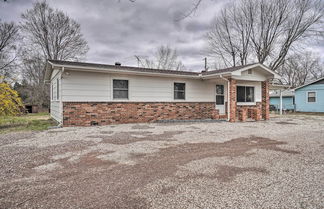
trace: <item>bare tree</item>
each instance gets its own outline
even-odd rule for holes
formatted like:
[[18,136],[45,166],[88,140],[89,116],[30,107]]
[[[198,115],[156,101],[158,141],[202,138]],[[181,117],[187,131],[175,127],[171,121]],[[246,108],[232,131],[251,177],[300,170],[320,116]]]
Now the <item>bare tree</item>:
[[25,37],[24,36],[25,43],[29,46],[36,47],[43,52],[44,58],[48,59],[69,60],[77,60],[83,57],[87,52],[89,48],[81,32],[79,24],[61,11],[52,9],[45,1],[41,2],[36,2],[33,6],[33,8],[28,10],[22,14],[22,21],[20,27]]
[[17,26],[13,23],[9,23],[3,22],[0,19],[0,76],[1,76],[3,80],[13,79],[13,77],[15,73],[15,67],[16,55],[17,49],[16,42],[18,39],[18,30]]
[[147,58],[143,58],[139,56],[135,55],[135,59],[136,58],[138,62],[138,66],[140,66],[146,68],[164,69],[171,70],[183,70],[186,68],[185,67],[179,59],[176,49],[172,49],[168,46],[160,46],[157,50],[153,58],[154,59]]
[[323,36],[324,32],[323,27],[324,5],[322,1],[318,0],[240,0],[233,3],[229,9],[223,9],[219,16],[215,20],[213,28],[207,35],[211,54],[221,60],[225,66],[234,66],[237,64],[245,64],[248,62],[256,62],[268,64],[273,70],[277,70],[292,49],[299,46],[312,38]]
[[45,73],[44,69],[45,67],[45,63],[43,59],[43,55],[36,51],[28,50],[29,49],[24,49],[21,54],[21,67],[22,77],[25,83],[23,89],[18,89],[19,93],[22,93],[28,96],[24,100],[24,102],[29,103],[36,104],[40,106],[47,107],[49,104],[49,86],[44,83],[44,79]]
[[291,85],[293,87],[297,87],[313,80],[319,79],[320,78],[324,76],[324,69],[323,65],[324,63],[321,63],[320,58],[316,56],[309,52],[304,52],[306,53],[299,54],[295,54],[286,58],[282,65],[278,68],[278,73],[282,76],[282,80],[287,84]]
[[33,8],[28,10],[22,14],[22,20],[20,27],[23,38],[23,46],[21,50],[20,57],[23,78],[28,84],[27,88],[29,91],[26,101],[48,107],[49,103],[49,90],[48,86],[44,84],[45,65],[46,59],[65,60],[78,60],[83,58],[87,52],[89,48],[86,41],[81,33],[80,26],[76,21],[72,19],[61,11],[52,9],[45,1],[34,3]]
[[252,34],[254,20],[252,15],[251,15],[253,8],[246,4],[240,4],[230,9],[223,9],[220,16],[216,20],[214,24],[213,29],[207,35],[209,46],[209,50],[211,54],[222,60],[225,66],[234,66],[238,64],[243,65],[247,64],[250,52],[249,47],[251,40],[251,32]]

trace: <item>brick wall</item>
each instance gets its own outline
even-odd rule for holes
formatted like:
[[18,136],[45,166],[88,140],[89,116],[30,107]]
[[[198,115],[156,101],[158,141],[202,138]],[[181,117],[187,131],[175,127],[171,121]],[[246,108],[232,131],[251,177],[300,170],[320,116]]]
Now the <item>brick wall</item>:
[[173,103],[159,103],[151,102],[153,103],[129,102],[114,103],[110,102],[63,102],[63,126],[81,126],[102,125],[126,123],[130,123],[151,122],[159,120],[170,120],[175,119],[179,120],[202,119],[218,119],[219,117],[218,110],[215,109],[215,103],[211,102],[187,103],[189,102]]
[[270,103],[268,102],[270,101],[269,96],[269,82],[267,81],[263,81],[261,85],[262,85],[262,118],[265,120],[269,120],[270,116],[270,112],[269,107]]
[[230,120],[228,121],[232,122],[235,122],[236,120],[236,112],[237,108],[236,95],[236,80],[232,79],[229,79],[229,86],[230,84],[229,91],[230,107],[229,106],[230,110]]
[[[249,118],[253,119],[257,121],[261,120],[262,116],[262,104],[259,102],[257,102],[256,105],[238,105],[237,108],[237,118],[238,116],[239,120],[244,121],[248,118]],[[239,115],[245,112],[245,111],[242,111],[243,109],[246,110],[246,115],[247,116],[243,116]]]

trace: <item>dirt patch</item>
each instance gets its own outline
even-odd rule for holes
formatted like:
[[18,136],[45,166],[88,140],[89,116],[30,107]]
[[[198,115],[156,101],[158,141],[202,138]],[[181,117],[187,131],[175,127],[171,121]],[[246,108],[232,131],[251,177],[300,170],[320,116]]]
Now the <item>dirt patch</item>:
[[112,131],[101,131],[100,134],[112,134],[114,132]]
[[58,130],[54,131],[49,131],[46,133],[63,133],[72,131],[74,130],[68,130],[70,131],[66,130],[62,130],[56,131]]
[[283,121],[279,121],[281,122],[276,122],[276,124],[285,125],[299,125],[296,123]]
[[190,129],[199,130],[200,130],[200,128],[195,126],[190,126],[186,128]]
[[120,145],[134,143],[140,141],[169,141],[174,139],[172,138],[176,135],[183,133],[185,131],[165,131],[161,134],[153,134],[152,132],[146,131],[142,131],[140,132],[120,132],[110,136],[100,135],[96,135],[86,136],[89,138],[100,138],[102,139],[101,143],[108,143]]
[[160,189],[160,193],[165,195],[171,193],[175,192],[177,188],[176,186],[167,186],[163,185],[161,191]]
[[[90,153],[82,158],[79,164],[75,165],[73,169],[66,167],[65,169],[55,172],[51,176],[51,180],[41,180],[24,183],[17,185],[10,185],[10,187],[19,188],[14,192],[10,192],[5,184],[0,190],[2,194],[2,202],[10,207],[16,205],[18,200],[24,202],[19,206],[26,207],[32,205],[35,207],[41,206],[45,208],[67,208],[71,207],[75,208],[79,207],[84,208],[145,208],[149,207],[149,203],[144,199],[136,196],[136,191],[142,189],[150,183],[169,177],[174,177],[180,166],[183,166],[194,160],[198,160],[210,157],[220,157],[227,156],[236,157],[241,156],[254,149],[263,149],[277,151],[292,154],[299,153],[295,151],[283,149],[277,146],[286,143],[256,136],[252,136],[247,138],[238,138],[222,143],[188,143],[161,149],[158,153],[150,154],[137,160],[137,164],[133,165],[115,164],[97,159],[98,153]],[[255,172],[263,174],[267,173],[265,169],[252,167],[246,168],[241,168],[221,165],[217,167],[217,172],[211,177],[226,182],[230,181],[237,175],[246,172]],[[171,138],[180,132],[168,132],[160,135],[150,135],[150,140]],[[166,194],[175,188],[165,188],[162,192]]]
[[131,129],[156,129],[153,127],[151,127],[147,125],[135,125],[131,127],[133,128]]

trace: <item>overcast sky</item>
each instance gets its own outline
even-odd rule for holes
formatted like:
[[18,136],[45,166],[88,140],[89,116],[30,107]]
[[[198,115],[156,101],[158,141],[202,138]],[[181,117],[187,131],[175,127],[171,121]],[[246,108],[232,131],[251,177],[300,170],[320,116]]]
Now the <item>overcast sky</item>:
[[[197,71],[202,70],[204,65],[203,59],[205,55],[204,50],[206,49],[205,34],[209,29],[212,21],[222,7],[224,7],[229,0],[204,0],[198,11],[191,17],[181,21],[174,21],[177,17],[190,9],[195,0],[138,0],[133,3],[127,0],[47,0],[50,6],[62,10],[71,17],[81,24],[82,32],[88,42],[90,49],[87,55],[86,61],[112,64],[117,61],[121,62],[124,65],[138,65],[133,55],[146,56],[151,56],[158,46],[163,45],[168,45],[176,49],[187,69]],[[32,7],[34,0],[8,0],[7,3],[0,2],[0,18],[5,21],[12,21],[19,22],[21,13],[27,9]],[[324,45],[322,42],[322,46],[318,45],[310,46],[312,50],[324,57]]]

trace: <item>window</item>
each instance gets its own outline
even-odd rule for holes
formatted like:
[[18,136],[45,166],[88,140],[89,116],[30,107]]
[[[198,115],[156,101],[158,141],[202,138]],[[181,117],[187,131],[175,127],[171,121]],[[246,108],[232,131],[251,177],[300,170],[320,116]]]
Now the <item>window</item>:
[[128,80],[120,80],[114,79],[113,82],[113,98],[116,99],[128,99]]
[[237,86],[237,102],[254,102],[254,87],[241,86]]
[[174,99],[179,100],[185,100],[185,83],[174,83]]
[[313,103],[316,102],[316,92],[309,92],[307,93],[308,95],[308,101],[309,103]]
[[56,99],[59,100],[59,79],[57,79],[56,85],[57,83],[56,94]]
[[224,105],[224,85],[216,85],[216,105]]
[[252,69],[249,69],[248,72],[248,74],[252,74]]

